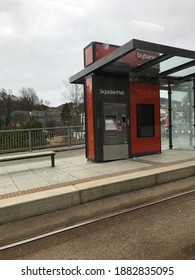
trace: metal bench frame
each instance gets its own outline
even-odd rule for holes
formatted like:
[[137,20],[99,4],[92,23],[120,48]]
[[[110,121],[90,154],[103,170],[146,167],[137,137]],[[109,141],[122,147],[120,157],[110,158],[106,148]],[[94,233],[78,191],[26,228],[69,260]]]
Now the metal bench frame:
[[55,167],[55,152],[53,151],[43,151],[41,152],[33,152],[27,153],[17,154],[6,156],[0,156],[0,162],[4,162],[9,161],[19,160],[31,158],[36,158],[40,157],[51,156],[51,163],[52,167]]

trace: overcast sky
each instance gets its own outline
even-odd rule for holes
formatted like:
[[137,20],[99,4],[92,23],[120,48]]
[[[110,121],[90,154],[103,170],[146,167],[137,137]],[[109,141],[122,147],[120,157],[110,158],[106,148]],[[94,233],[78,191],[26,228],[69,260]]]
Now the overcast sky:
[[122,45],[133,38],[178,47],[195,50],[195,25],[194,21],[195,7],[195,0],[135,0],[0,0],[0,63],[1,67],[0,76],[0,88],[11,89],[15,95],[23,87],[30,87],[35,89],[39,98],[45,100],[49,101],[52,106],[56,106],[65,102],[62,96],[64,88],[63,80],[68,81],[69,77],[79,71],[83,68],[83,49],[89,42],[96,41]]

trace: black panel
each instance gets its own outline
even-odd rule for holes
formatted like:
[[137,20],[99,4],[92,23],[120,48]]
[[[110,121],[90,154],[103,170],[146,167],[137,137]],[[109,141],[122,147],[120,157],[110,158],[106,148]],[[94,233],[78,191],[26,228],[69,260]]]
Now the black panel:
[[154,137],[154,104],[138,104],[136,105],[137,115],[137,137]]

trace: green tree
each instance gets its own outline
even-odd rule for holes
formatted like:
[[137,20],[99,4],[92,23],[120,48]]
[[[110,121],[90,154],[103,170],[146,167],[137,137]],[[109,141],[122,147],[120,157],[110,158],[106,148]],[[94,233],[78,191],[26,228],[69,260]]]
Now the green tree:
[[72,110],[71,106],[72,107],[70,103],[65,103],[62,109],[61,115],[61,119],[64,125],[66,126],[70,126],[72,121]]
[[33,117],[30,118],[26,120],[27,121],[22,122],[19,128],[22,129],[27,129],[38,128],[42,128],[42,124],[37,118]]
[[0,128],[6,129],[10,124],[10,115],[13,110],[15,103],[17,103],[17,101],[13,94],[11,90],[1,89],[0,92]]
[[[32,129],[30,134],[31,136],[31,146],[32,150],[34,148],[45,146],[48,144],[47,138],[48,134],[44,129],[40,129],[38,128],[42,128],[42,124],[37,118],[33,117],[32,117],[21,123],[21,124],[19,128],[21,129],[25,129],[27,130],[26,133],[28,133],[28,129]],[[25,147],[29,145],[29,138],[27,137],[25,138],[20,140],[20,146],[21,144]],[[29,134],[28,135],[29,137]]]

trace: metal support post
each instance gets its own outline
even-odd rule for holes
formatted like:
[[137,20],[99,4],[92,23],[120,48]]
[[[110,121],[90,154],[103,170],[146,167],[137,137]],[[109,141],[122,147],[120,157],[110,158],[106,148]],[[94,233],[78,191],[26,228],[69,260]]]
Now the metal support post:
[[72,146],[71,145],[71,128],[68,127],[68,147]]
[[29,151],[32,152],[32,137],[31,130],[28,131],[28,137],[29,135],[28,139],[29,137]]
[[193,144],[192,143],[192,139],[193,135],[191,129],[192,131],[192,94],[193,86],[191,89],[191,82],[189,87],[188,94],[188,100],[187,107],[188,105],[187,114],[188,129],[189,137],[189,145],[191,148]]
[[171,85],[169,81],[168,90],[168,104],[169,120],[169,148],[171,149],[173,148],[172,139],[172,96]]
[[193,85],[192,90],[193,88],[193,104],[194,102],[193,107],[193,112],[194,116],[193,121],[194,122],[193,125],[193,139],[194,143],[193,141],[194,145],[194,150],[195,148],[195,77],[194,75],[193,81]]

